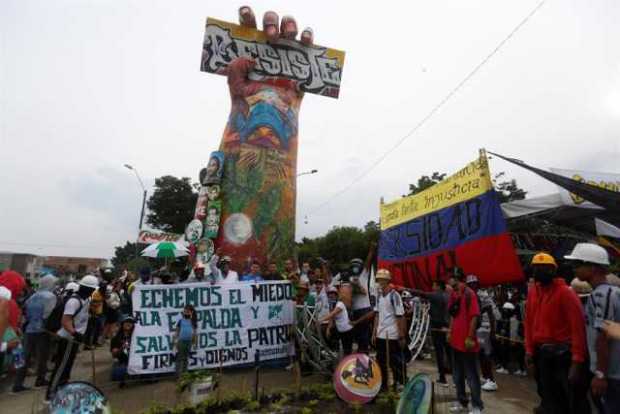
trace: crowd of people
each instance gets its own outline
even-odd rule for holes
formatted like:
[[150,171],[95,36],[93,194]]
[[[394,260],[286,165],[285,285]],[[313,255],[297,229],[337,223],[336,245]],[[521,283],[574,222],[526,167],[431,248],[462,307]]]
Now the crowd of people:
[[[79,349],[89,350],[109,343],[114,363],[112,378],[124,383],[135,321],[132,317],[131,292],[138,285],[185,283],[248,283],[261,281],[286,280],[291,281],[297,306],[315,309],[319,328],[328,346],[343,356],[357,352],[375,354],[383,375],[383,390],[388,389],[388,377],[397,391],[407,383],[407,364],[412,357],[408,346],[414,303],[424,300],[430,305],[430,342],[435,353],[439,385],[448,386],[448,374],[452,374],[457,400],[451,412],[468,411],[471,399],[471,412],[478,413],[484,409],[482,391],[499,391],[496,373],[535,377],[541,401],[536,413],[590,413],[594,407],[601,413],[620,413],[620,340],[618,336],[620,317],[620,290],[617,277],[608,273],[609,259],[607,251],[597,245],[582,243],[565,259],[573,264],[575,278],[569,285],[559,272],[555,259],[547,253],[535,254],[530,265],[532,280],[520,286],[481,287],[475,274],[466,274],[458,267],[451,269],[444,279],[435,281],[430,292],[394,285],[389,270],[378,269],[374,284],[369,280],[376,247],[372,245],[366,260],[352,259],[347,268],[334,275],[328,263],[321,259],[304,261],[299,268],[294,260],[285,260],[281,273],[276,263],[268,263],[264,271],[257,262],[240,275],[231,268],[231,258],[217,254],[205,265],[198,263],[181,279],[164,268],[153,273],[148,267],[139,270],[137,277],[126,271],[116,277],[107,269],[61,286],[54,275],[40,277],[37,291],[33,290],[20,274],[9,270],[0,274],[0,310],[1,366],[13,365],[16,371],[12,392],[19,393],[29,390],[24,384],[29,367],[35,367],[34,387],[46,387],[48,400],[68,380]],[[192,306],[186,306],[174,333],[177,353],[176,374],[180,375],[187,370],[189,356],[197,335],[196,312]]]

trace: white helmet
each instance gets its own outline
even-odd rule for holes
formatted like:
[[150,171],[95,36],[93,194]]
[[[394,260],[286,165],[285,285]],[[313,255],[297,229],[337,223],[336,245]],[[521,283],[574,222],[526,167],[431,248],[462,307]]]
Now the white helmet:
[[78,283],[74,282],[70,282],[65,286],[64,290],[67,291],[77,292],[79,290],[79,286]]
[[598,245],[591,243],[577,243],[570,255],[565,256],[565,259],[572,260],[577,260],[606,266],[610,264],[608,254],[606,250],[602,247]]
[[90,275],[86,275],[79,281],[79,285],[82,286],[94,289],[97,289],[99,286],[99,281],[96,276]]

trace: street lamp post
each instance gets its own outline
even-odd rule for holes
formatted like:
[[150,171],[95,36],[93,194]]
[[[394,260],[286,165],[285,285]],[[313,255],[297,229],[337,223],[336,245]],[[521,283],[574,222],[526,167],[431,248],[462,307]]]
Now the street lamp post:
[[139,230],[138,237],[136,241],[136,259],[138,256],[137,252],[138,248],[138,244],[139,234],[142,228],[145,211],[145,207],[147,194],[147,191],[138,173],[137,169],[132,166],[128,164],[124,164],[124,167],[134,172],[143,191],[143,196],[139,224]]
[[317,173],[319,171],[316,169],[311,169],[313,170],[306,171],[298,174],[297,177],[303,176],[304,175],[308,175]]

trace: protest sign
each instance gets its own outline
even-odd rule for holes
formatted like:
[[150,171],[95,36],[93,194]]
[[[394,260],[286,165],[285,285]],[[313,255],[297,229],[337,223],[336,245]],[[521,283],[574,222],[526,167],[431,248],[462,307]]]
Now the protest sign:
[[486,157],[482,157],[445,180],[418,194],[381,206],[381,219],[382,229],[379,247],[379,266],[390,270],[396,283],[415,288],[430,289],[434,280],[445,280],[453,267],[459,266],[468,274],[476,274],[484,286],[522,280],[522,271],[503,217],[497,196],[491,182]]
[[189,370],[254,363],[257,351],[261,361],[286,358],[294,351],[289,339],[289,330],[294,321],[294,306],[291,283],[284,281],[252,283],[244,283],[213,285],[206,283],[196,283],[169,285],[136,285],[132,295],[134,313],[136,324],[132,339],[128,369],[130,374],[164,373],[175,371],[175,353],[174,334],[184,306],[190,304],[196,308],[198,322],[196,343],[192,348],[189,359]]
[[139,232],[138,243],[147,244],[151,244],[163,241],[173,242],[182,240],[184,236],[180,234],[168,233],[159,231],[149,230],[143,230]]
[[[573,180],[616,192],[620,192],[620,174],[605,173],[551,168],[551,171],[559,175],[571,178]],[[562,187],[558,187],[563,204],[575,207],[598,209],[602,208],[586,200],[581,197],[573,193]]]
[[201,66],[201,71],[225,75],[227,66],[235,59],[239,57],[247,57],[255,60],[256,64],[250,75],[251,80],[261,80],[267,78],[285,78],[297,81],[301,90],[307,92],[337,98],[339,94],[345,52],[315,45],[307,46],[295,40],[281,39],[274,43],[268,43],[265,35],[262,31],[222,21],[212,18],[207,18],[203,47]]

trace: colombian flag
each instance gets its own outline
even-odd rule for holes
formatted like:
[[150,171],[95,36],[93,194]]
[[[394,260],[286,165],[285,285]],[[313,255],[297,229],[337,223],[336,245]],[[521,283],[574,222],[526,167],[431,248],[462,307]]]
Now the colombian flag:
[[450,269],[458,265],[467,274],[476,274],[483,286],[523,281],[523,273],[501,211],[500,204],[492,185],[486,157],[482,156],[445,180],[422,192],[381,206],[381,235],[379,247],[379,267],[390,270],[395,284],[427,290],[431,288],[432,280],[446,280]]

